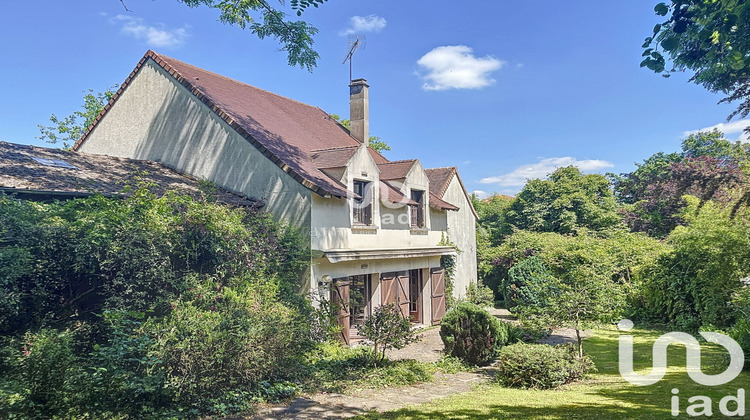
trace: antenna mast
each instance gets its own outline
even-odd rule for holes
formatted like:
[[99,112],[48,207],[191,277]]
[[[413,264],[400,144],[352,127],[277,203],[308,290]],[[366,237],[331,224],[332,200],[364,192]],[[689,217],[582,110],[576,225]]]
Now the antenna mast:
[[345,64],[348,60],[349,62],[350,84],[353,79],[352,78],[352,65],[353,55],[356,50],[360,47],[360,42],[359,37],[358,35],[354,41],[350,41],[351,46],[349,51],[347,55],[341,64]]

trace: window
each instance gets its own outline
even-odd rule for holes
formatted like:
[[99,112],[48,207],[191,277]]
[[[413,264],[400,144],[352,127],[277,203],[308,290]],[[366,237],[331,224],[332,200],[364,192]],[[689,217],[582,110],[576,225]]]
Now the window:
[[356,225],[366,225],[368,226],[372,224],[372,206],[371,183],[366,181],[362,181],[354,180],[354,192],[361,197],[353,199],[353,223]]
[[419,190],[411,190],[411,199],[419,204],[410,206],[411,218],[411,226],[418,228],[425,228],[424,206],[425,208],[425,191]]
[[361,325],[370,315],[371,281],[371,275],[366,275],[350,276],[350,297],[349,306],[351,325]]

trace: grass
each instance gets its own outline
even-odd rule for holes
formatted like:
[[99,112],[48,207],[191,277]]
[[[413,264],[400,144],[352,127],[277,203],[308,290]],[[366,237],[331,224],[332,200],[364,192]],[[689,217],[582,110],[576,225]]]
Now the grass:
[[[689,418],[686,413],[689,398],[698,395],[709,396],[713,402],[713,416],[722,417],[719,411],[719,399],[730,394],[736,396],[738,388],[750,389],[750,372],[745,371],[732,382],[718,387],[705,387],[693,382],[685,371],[685,348],[680,345],[670,345],[668,355],[669,367],[665,376],[660,382],[650,386],[634,386],[620,377],[618,366],[618,330],[597,330],[595,335],[585,341],[585,350],[595,361],[598,372],[585,381],[558,389],[545,391],[512,389],[496,385],[485,385],[472,392],[426,403],[422,405],[380,414],[372,414],[363,418],[400,419],[481,419],[633,419]],[[634,365],[638,373],[646,373],[651,369],[652,342],[664,332],[649,330],[634,330],[629,333],[634,335]],[[715,374],[723,371],[726,364],[726,354],[720,346],[703,344],[702,363],[704,373]],[[679,389],[680,417],[673,417],[670,412],[672,392],[673,387]],[[728,408],[732,411],[735,407],[732,402]],[[746,403],[749,412],[750,405]]]

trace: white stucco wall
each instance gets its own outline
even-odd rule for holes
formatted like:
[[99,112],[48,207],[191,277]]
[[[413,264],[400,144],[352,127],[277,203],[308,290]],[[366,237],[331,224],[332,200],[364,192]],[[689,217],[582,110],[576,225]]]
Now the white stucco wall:
[[459,207],[459,211],[447,211],[447,222],[449,238],[455,243],[462,252],[457,257],[457,265],[454,280],[454,297],[463,297],[470,282],[477,283],[476,234],[476,220],[471,210],[471,206],[461,186],[457,176],[454,176],[449,185],[443,197],[444,200]]
[[311,191],[296,181],[265,156],[163,70],[149,59],[140,70],[80,148],[82,152],[157,161],[178,171],[200,179],[210,180],[220,187],[256,199],[263,199],[266,203],[264,209],[280,219],[309,232],[311,221]]

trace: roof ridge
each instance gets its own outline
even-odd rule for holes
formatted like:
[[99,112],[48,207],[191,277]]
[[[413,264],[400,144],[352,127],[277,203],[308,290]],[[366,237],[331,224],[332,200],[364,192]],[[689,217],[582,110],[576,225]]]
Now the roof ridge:
[[449,169],[457,171],[457,167],[455,166],[449,166],[447,167],[428,168],[425,168],[425,171],[432,170]]
[[376,165],[384,165],[401,163],[412,162],[419,160],[417,159],[403,159],[405,160],[391,161],[379,164]]
[[328,148],[314,149],[310,150],[310,153],[318,152],[323,151],[344,150],[345,149],[358,148],[362,145],[352,145],[348,146],[340,146]]

